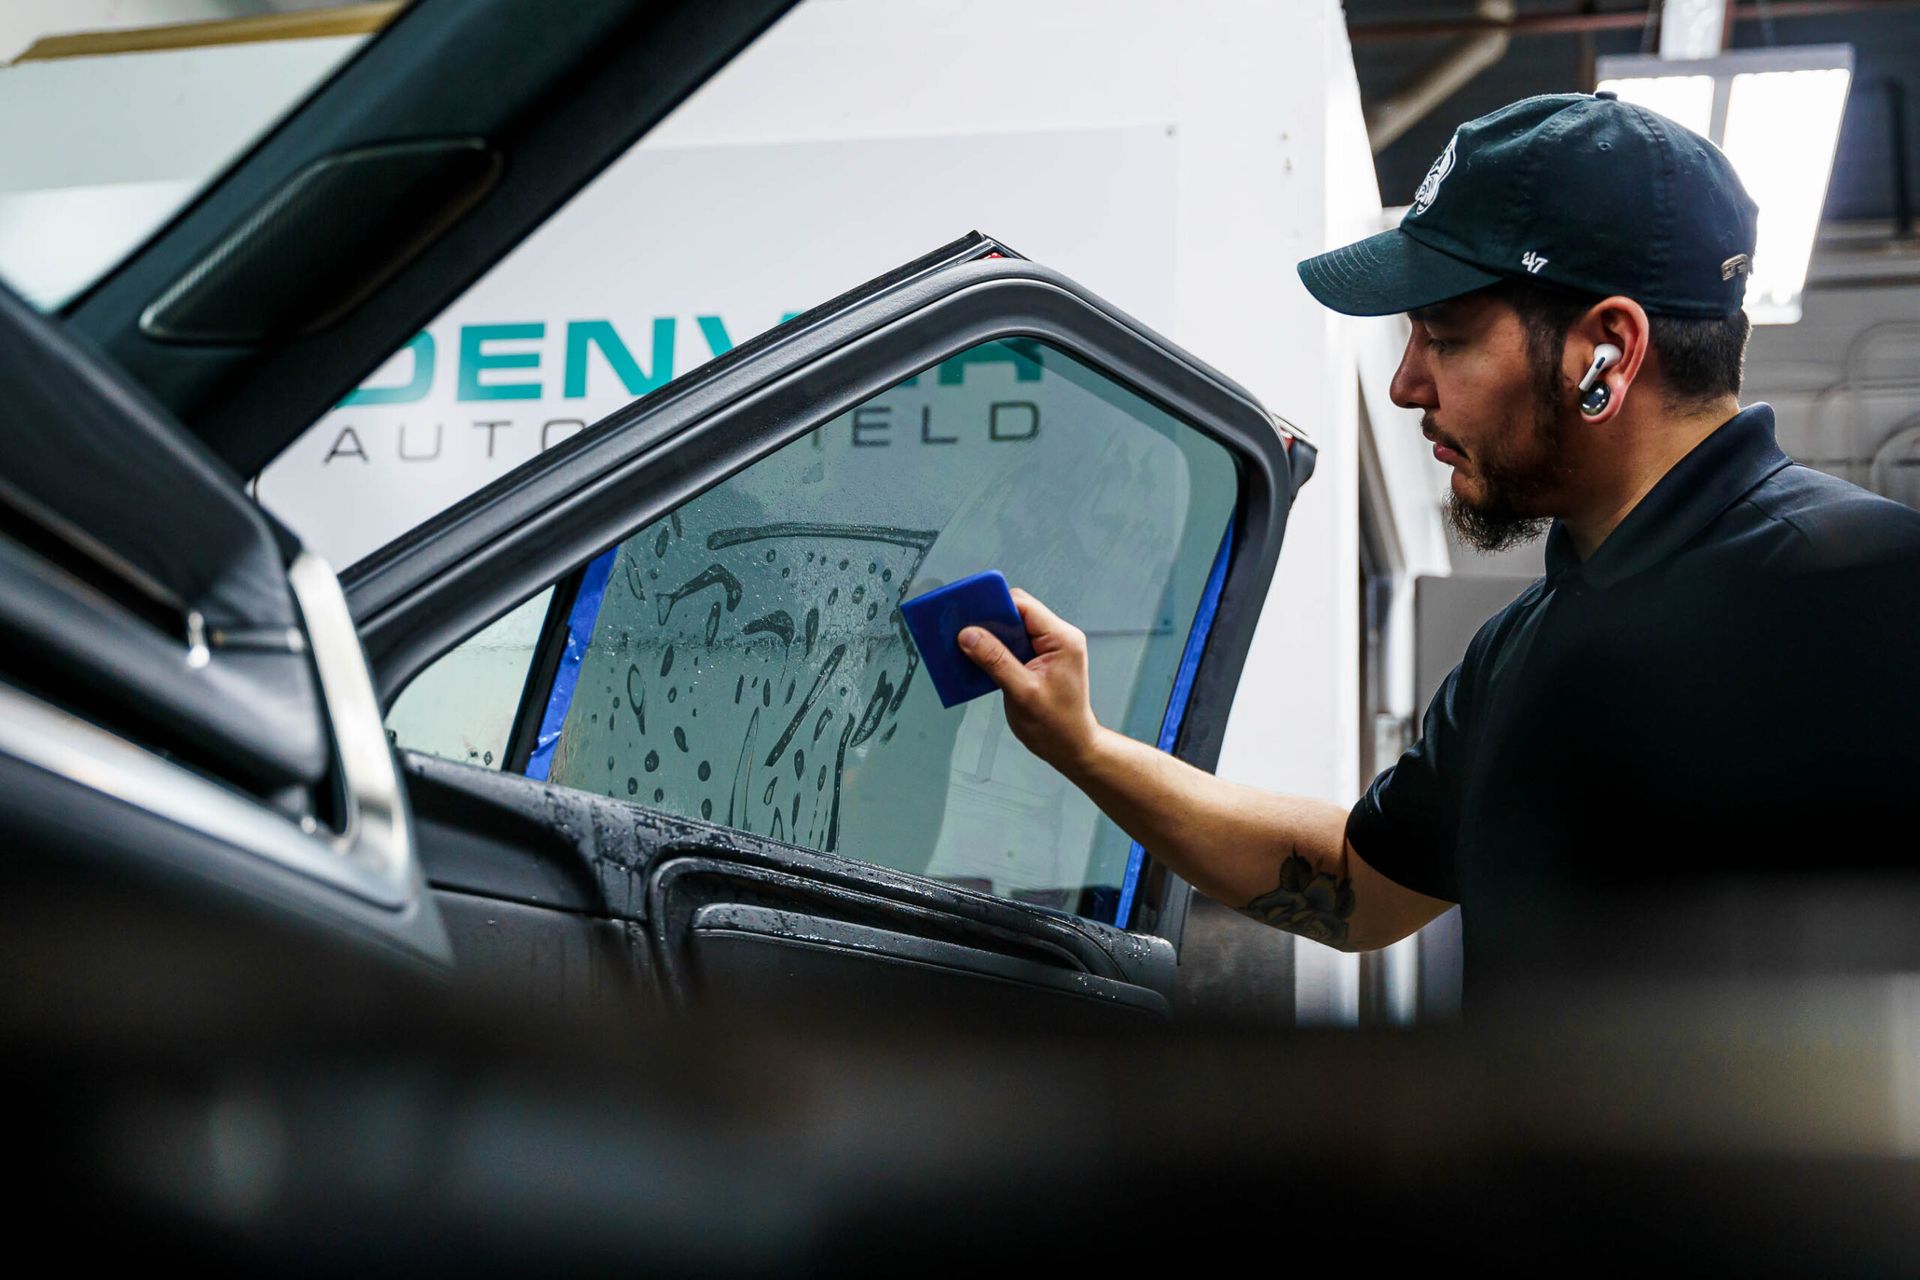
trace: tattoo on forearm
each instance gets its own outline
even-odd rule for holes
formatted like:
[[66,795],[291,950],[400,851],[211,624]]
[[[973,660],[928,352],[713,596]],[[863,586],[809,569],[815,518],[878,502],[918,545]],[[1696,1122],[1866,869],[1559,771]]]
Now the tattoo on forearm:
[[1294,852],[1282,863],[1278,888],[1251,900],[1241,912],[1272,926],[1322,943],[1339,944],[1348,940],[1348,922],[1357,904],[1349,876],[1336,879],[1330,872],[1316,871],[1310,861]]

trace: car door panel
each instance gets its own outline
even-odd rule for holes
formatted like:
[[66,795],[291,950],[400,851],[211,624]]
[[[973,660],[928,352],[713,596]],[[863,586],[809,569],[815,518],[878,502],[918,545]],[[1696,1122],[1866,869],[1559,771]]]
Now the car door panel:
[[[1161,746],[1204,769],[1213,766],[1236,681],[1271,577],[1290,502],[1312,464],[1312,448],[1232,383],[1054,273],[973,234],[767,333],[548,451],[353,567],[344,581],[387,704],[435,657],[533,594],[557,583],[506,761],[543,776],[547,765],[532,745],[564,721],[572,673],[558,655],[585,643],[566,626],[576,606],[606,578],[609,550],[685,505],[873,396],[986,345],[1014,338],[1046,344],[1225,445],[1235,462],[1237,493],[1161,724]],[[943,1001],[1119,1018],[1164,1017],[1188,887],[1135,851],[1119,916],[1131,929],[795,843],[692,817],[643,803],[407,753],[406,772],[421,822],[422,860],[437,889],[627,923],[645,944],[660,993],[682,1003],[712,994],[789,1003],[815,988],[903,1008]]]
[[[930,975],[1033,986],[1052,999],[1135,1012],[1162,1013],[1174,979],[1174,955],[1168,942],[849,859],[818,853],[628,802],[407,751],[402,757],[418,821],[416,830],[425,875],[448,914],[456,954],[505,949],[528,961],[495,966],[513,987],[542,966],[534,953],[568,946],[581,955],[616,936],[637,943],[632,971],[639,990],[686,1005],[715,987],[736,1000],[754,995],[753,973],[770,978],[765,961],[740,959],[748,941],[773,949],[800,942],[836,950],[837,970],[859,972],[863,961],[911,963]],[[480,938],[469,907],[485,911],[491,937]],[[900,985],[875,974],[884,991]],[[600,924],[616,926],[589,942]]]
[[597,1012],[630,1010],[635,1003],[651,1003],[657,998],[648,948],[635,945],[627,923],[603,917],[555,910],[436,888],[431,895],[448,934],[458,983],[492,1003],[511,1008]]
[[753,1000],[808,1014],[884,1009],[935,1018],[950,1027],[984,1015],[997,1027],[1029,1019],[1048,1027],[1084,1018],[1131,1014],[1147,1021],[1167,1019],[1170,1010],[1164,994],[1108,979],[909,934],[778,909],[712,902],[694,912],[684,945],[684,982],[702,997],[739,1005]]

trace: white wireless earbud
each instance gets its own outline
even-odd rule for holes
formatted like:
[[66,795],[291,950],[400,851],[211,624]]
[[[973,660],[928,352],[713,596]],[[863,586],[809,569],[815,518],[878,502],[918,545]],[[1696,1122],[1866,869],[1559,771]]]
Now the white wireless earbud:
[[1619,361],[1623,353],[1618,347],[1609,343],[1601,343],[1595,347],[1592,362],[1576,388],[1582,394],[1579,403],[1582,412],[1589,416],[1596,416],[1605,410],[1610,398],[1610,390],[1605,383],[1598,381],[1600,376],[1606,369]]
[[1596,345],[1591,364],[1578,385],[1578,389],[1583,393],[1591,389],[1599,376],[1605,369],[1618,362],[1622,355],[1621,350],[1613,344],[1604,343]]

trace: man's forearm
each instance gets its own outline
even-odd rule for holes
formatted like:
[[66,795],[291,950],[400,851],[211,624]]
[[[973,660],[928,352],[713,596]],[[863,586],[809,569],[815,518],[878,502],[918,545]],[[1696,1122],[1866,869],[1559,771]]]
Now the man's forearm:
[[1386,945],[1413,932],[1449,905],[1396,884],[1369,866],[1345,839],[1347,810],[1324,801],[1278,795],[1223,780],[1099,725],[1088,696],[1086,635],[1018,587],[1010,589],[1036,653],[1023,664],[985,627],[967,626],[957,637],[960,647],[1001,687],[1008,726],[1023,745],[1079,786],[1108,816],[1159,860],[1206,895],[1276,927],[1353,951]]
[[1208,896],[1280,927],[1338,945],[1348,945],[1347,922],[1354,909],[1344,832],[1348,811],[1330,802],[1275,794],[1218,778],[1153,747],[1103,727],[1084,756],[1063,764],[1063,770],[1109,817],[1156,858]]

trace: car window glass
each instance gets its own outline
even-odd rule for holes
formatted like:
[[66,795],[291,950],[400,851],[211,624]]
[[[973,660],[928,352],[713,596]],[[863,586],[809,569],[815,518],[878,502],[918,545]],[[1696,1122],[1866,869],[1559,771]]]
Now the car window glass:
[[[15,48],[0,48],[0,90],[0,117],[37,124],[0,132],[0,278],[42,310],[60,308],[113,268],[191,201],[204,186],[311,93],[385,24],[388,14],[370,5],[340,15],[265,15],[208,25],[206,19],[234,17],[204,0],[147,0],[117,19],[96,5],[89,14],[63,5],[37,6],[43,13],[8,23]],[[139,30],[73,31],[98,21],[113,29],[129,18],[139,21]]]
[[491,768],[505,762],[513,719],[530,669],[532,657],[553,592],[548,587],[442,657],[411,682],[394,703],[386,718],[389,737],[397,746]]
[[631,537],[591,566],[528,773],[564,784],[1048,906],[1114,919],[1134,852],[1130,841],[1076,789],[1011,736],[998,695],[942,709],[895,607],[903,597],[994,567],[1088,633],[1093,704],[1104,725],[1155,742],[1236,499],[1237,472],[1229,450],[1099,373],[1036,341],[1014,340],[981,345],[891,389],[770,454]]

